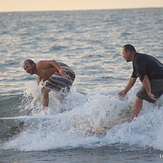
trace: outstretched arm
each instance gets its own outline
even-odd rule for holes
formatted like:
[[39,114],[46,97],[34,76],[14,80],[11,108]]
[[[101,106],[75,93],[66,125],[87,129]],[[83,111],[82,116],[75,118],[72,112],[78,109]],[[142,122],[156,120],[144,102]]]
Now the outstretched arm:
[[125,88],[125,89],[118,93],[118,96],[122,98],[126,96],[127,93],[132,87],[135,83],[137,78],[132,78],[132,76],[129,80],[129,81],[126,87]]

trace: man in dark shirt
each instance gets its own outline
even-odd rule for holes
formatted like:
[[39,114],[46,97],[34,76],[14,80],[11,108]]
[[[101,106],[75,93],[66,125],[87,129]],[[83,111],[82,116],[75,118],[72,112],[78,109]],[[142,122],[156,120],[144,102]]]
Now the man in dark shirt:
[[145,54],[137,53],[135,49],[132,45],[128,44],[126,45],[124,45],[122,50],[123,56],[126,60],[128,62],[132,61],[133,65],[133,71],[132,76],[131,76],[127,85],[124,90],[118,93],[119,97],[124,97],[127,93],[132,87],[134,85],[137,78],[138,77],[143,84],[142,88],[138,91],[132,114],[131,121],[130,119],[131,122],[133,118],[137,117],[141,109],[143,104],[143,100],[145,100],[153,103],[157,101],[159,97],[163,94],[163,64],[155,58],[149,55]]

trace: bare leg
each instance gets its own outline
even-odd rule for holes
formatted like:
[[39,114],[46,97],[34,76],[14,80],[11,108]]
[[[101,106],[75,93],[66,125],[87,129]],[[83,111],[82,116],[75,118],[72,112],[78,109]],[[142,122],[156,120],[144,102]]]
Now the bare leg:
[[137,97],[136,98],[134,106],[132,113],[131,121],[136,117],[137,117],[139,113],[142,108],[143,102],[143,100]]
[[49,92],[51,91],[46,88],[44,86],[41,90],[42,96],[42,102],[43,110],[44,110],[48,107],[49,101]]

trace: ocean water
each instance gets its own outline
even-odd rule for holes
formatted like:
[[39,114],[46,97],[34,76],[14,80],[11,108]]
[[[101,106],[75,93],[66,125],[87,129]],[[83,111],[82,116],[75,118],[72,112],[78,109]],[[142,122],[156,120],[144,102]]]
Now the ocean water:
[[[20,117],[14,120],[8,120],[0,121],[0,162],[4,163],[51,162],[67,163],[71,162],[84,162],[95,163],[114,162],[118,163],[125,162],[157,162],[159,163],[163,161],[163,98],[155,105],[144,102],[143,108],[139,116],[132,123],[122,123],[126,118],[130,117],[136,93],[141,85],[139,79],[124,99],[118,98],[117,93],[125,88],[132,71],[132,64],[125,61],[122,56],[121,51],[123,45],[129,43],[134,45],[138,52],[146,53],[151,55],[163,62],[163,8],[148,8],[146,9],[131,9],[76,11],[59,11],[37,12],[12,12],[0,13],[0,105],[0,117]],[[76,79],[68,96],[62,101],[51,91],[50,96],[49,112],[46,116],[40,114],[41,106],[41,96],[40,91],[41,87],[36,84],[36,76],[31,76],[24,71],[22,67],[22,62],[29,58],[33,59],[36,63],[40,60],[49,60],[54,59],[65,63],[71,66],[76,73]],[[101,128],[105,130],[105,134],[101,134]]]

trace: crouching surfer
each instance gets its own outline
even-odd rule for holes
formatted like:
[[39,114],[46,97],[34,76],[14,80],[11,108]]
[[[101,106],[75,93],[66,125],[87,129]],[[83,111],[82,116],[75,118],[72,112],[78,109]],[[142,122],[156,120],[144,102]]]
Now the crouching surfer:
[[23,62],[23,67],[25,71],[31,75],[35,74],[37,75],[37,79],[38,85],[42,80],[44,84],[44,85],[42,89],[41,88],[42,100],[42,108],[45,112],[49,104],[49,92],[52,91],[56,92],[61,96],[63,97],[67,95],[67,94],[70,90],[70,88],[72,85],[75,79],[75,72],[69,66],[64,63],[58,62],[54,60],[42,60],[37,63],[30,59],[28,59]]

